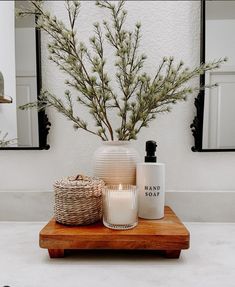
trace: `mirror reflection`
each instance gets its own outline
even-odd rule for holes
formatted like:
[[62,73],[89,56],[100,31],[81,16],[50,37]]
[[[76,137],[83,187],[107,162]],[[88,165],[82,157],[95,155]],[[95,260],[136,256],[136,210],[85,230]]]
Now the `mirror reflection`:
[[29,1],[0,1],[0,38],[2,39],[0,49],[0,147],[39,147],[38,116],[38,112],[32,109],[25,111],[18,110],[18,107],[26,103],[36,100],[38,95],[37,62],[37,41],[34,16],[30,16],[22,18],[15,17],[15,10],[27,6]]
[[235,114],[234,110],[235,104],[235,39],[234,35],[235,31],[235,1],[206,1],[205,14],[205,62],[220,58],[227,56],[229,60],[220,69],[212,72],[208,72],[205,76],[205,83],[210,85],[217,83],[217,87],[205,90],[204,106],[203,129],[203,149],[235,149]]

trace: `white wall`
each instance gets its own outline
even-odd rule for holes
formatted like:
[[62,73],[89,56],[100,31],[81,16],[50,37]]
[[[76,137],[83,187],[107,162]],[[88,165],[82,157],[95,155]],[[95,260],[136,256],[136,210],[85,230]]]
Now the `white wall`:
[[[223,148],[227,149],[230,148],[234,149],[235,145],[235,129],[234,131],[235,123],[235,116],[233,107],[234,97],[235,73],[235,57],[234,53],[235,47],[235,40],[233,36],[235,28],[235,19],[218,19],[216,20],[206,19],[206,61],[212,61],[215,59],[223,58],[224,56],[228,57],[228,61],[221,67],[220,71],[206,73],[206,84],[209,85],[216,83],[220,86],[216,88],[205,90],[205,98],[203,130],[203,149],[211,148],[218,149]],[[213,10],[209,5],[208,11]],[[209,4],[215,5],[216,3],[213,2]],[[220,15],[215,14],[216,17]]]
[[[22,27],[23,25],[19,28],[17,26],[15,30],[16,52],[16,84],[17,104],[17,120],[18,142],[18,146],[32,146],[36,147],[39,146],[38,123],[38,113],[36,109],[31,109],[26,111],[22,111],[18,109],[18,107],[23,105],[29,102],[33,102],[37,100],[37,82],[36,59],[36,39],[35,28],[31,22],[31,27]],[[17,24],[21,24],[19,20]]]
[[[186,103],[180,104],[175,107],[172,113],[158,117],[154,124],[140,134],[139,139],[135,144],[143,156],[144,142],[148,139],[156,139],[158,143],[158,154],[159,160],[167,164],[167,189],[176,190],[235,190],[235,182],[234,178],[235,168],[235,153],[192,153],[193,138],[189,127],[195,115],[195,110],[192,97]],[[90,173],[92,161],[91,155],[98,145],[100,141],[94,137],[82,132],[74,132],[72,124],[59,115],[51,111],[49,115],[52,125],[49,140],[51,147],[50,151],[0,151],[0,190],[49,190],[54,180],[62,176],[72,174],[77,172]],[[129,11],[129,21],[132,25],[137,20],[141,20],[143,25],[143,43],[149,58],[148,64],[146,68],[148,72],[153,71],[153,63],[157,63],[163,55],[173,55],[178,59],[183,59],[190,66],[195,66],[199,61],[199,24],[200,18],[199,1],[128,1],[126,5]],[[62,95],[64,87],[64,76],[46,58],[46,45],[44,41],[43,46],[43,74],[44,86],[55,94]],[[79,24],[79,29],[82,38],[87,38],[87,34],[92,30],[92,22],[104,19],[104,10],[100,10],[94,6],[94,2],[82,2],[82,7]],[[63,2],[48,1],[46,5],[62,18],[66,18]]]
[[35,28],[28,28],[22,27],[24,28],[16,28],[15,31],[16,53],[16,76],[19,77],[36,77],[36,45]]
[[213,60],[218,58],[222,58],[226,55],[229,59],[225,66],[235,66],[235,56],[234,52],[235,48],[235,40],[234,36],[235,24],[235,19],[226,19],[224,20],[207,20],[206,23],[206,60]]
[[4,79],[4,92],[6,97],[12,97],[14,103],[10,104],[0,105],[0,131],[1,129],[4,135],[7,131],[9,134],[8,139],[12,139],[17,138],[16,112],[16,90],[15,67],[15,24],[14,5],[14,1],[1,1],[0,6],[0,67],[0,71],[2,72]]

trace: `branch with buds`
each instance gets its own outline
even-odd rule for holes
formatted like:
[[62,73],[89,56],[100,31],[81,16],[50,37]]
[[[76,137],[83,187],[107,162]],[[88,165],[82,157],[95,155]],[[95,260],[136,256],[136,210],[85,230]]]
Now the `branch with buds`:
[[8,139],[7,136],[8,138],[8,133],[6,133],[2,136],[1,137],[2,131],[0,131],[0,147],[8,147],[12,144],[14,143],[15,139]]
[[[124,8],[126,2],[122,0],[116,4],[111,1],[97,1],[96,5],[100,8],[108,11],[110,15],[109,21],[94,24],[94,34],[90,39],[90,49],[80,40],[75,27],[79,13],[80,1],[65,1],[69,22],[68,26],[43,8],[43,0],[31,1],[32,8],[18,13],[21,16],[32,14],[37,14],[37,27],[47,33],[50,37],[48,48],[50,55],[50,59],[69,77],[65,82],[69,89],[65,91],[64,97],[60,98],[47,91],[42,91],[38,101],[21,106],[21,109],[34,108],[43,109],[47,106],[54,108],[74,123],[75,128],[85,130],[90,133],[98,136],[103,140],[129,140],[136,139],[142,127],[148,127],[151,121],[155,119],[158,113],[169,112],[174,104],[186,100],[186,96],[200,89],[200,87],[192,87],[188,84],[190,80],[203,74],[207,71],[218,69],[225,59],[203,64],[193,69],[185,68],[183,61],[176,64],[173,57],[164,57],[156,70],[155,75],[151,76],[142,70],[147,59],[146,55],[140,53],[141,24],[137,23],[133,31],[127,30],[125,25],[127,12]],[[110,74],[107,70],[104,46],[105,42],[110,45],[115,52],[115,80],[119,87],[119,92],[115,92],[112,86]],[[95,124],[92,128],[74,112],[75,105],[84,105],[90,112]],[[120,119],[120,125],[115,131],[111,122],[113,109]]]

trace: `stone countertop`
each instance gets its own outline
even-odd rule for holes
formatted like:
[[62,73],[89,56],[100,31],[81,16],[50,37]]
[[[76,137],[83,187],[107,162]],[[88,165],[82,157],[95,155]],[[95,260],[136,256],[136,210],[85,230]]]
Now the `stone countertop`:
[[50,259],[46,250],[38,248],[38,234],[44,225],[44,223],[31,222],[0,222],[0,287],[6,285],[12,287],[81,287],[121,287],[131,286],[140,287],[213,287],[222,286],[231,287],[235,287],[235,224],[231,223],[185,223],[191,234],[191,246],[189,250],[182,250],[180,259],[166,259],[153,254],[120,252],[111,253],[106,251],[90,252],[83,252],[74,254],[62,259]]

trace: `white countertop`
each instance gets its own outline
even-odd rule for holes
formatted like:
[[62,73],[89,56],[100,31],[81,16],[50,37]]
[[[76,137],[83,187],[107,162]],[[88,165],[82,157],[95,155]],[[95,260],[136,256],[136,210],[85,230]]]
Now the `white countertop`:
[[167,259],[148,254],[133,254],[102,252],[77,254],[61,259],[50,259],[46,250],[38,248],[38,233],[45,224],[36,222],[26,223],[18,223],[12,222],[8,223],[0,222],[0,287],[6,285],[12,287],[91,287],[133,287],[153,287],[219,287],[223,286],[228,287],[235,287],[235,224],[229,223],[185,223],[191,234],[191,246],[189,250],[182,251],[180,259]]

